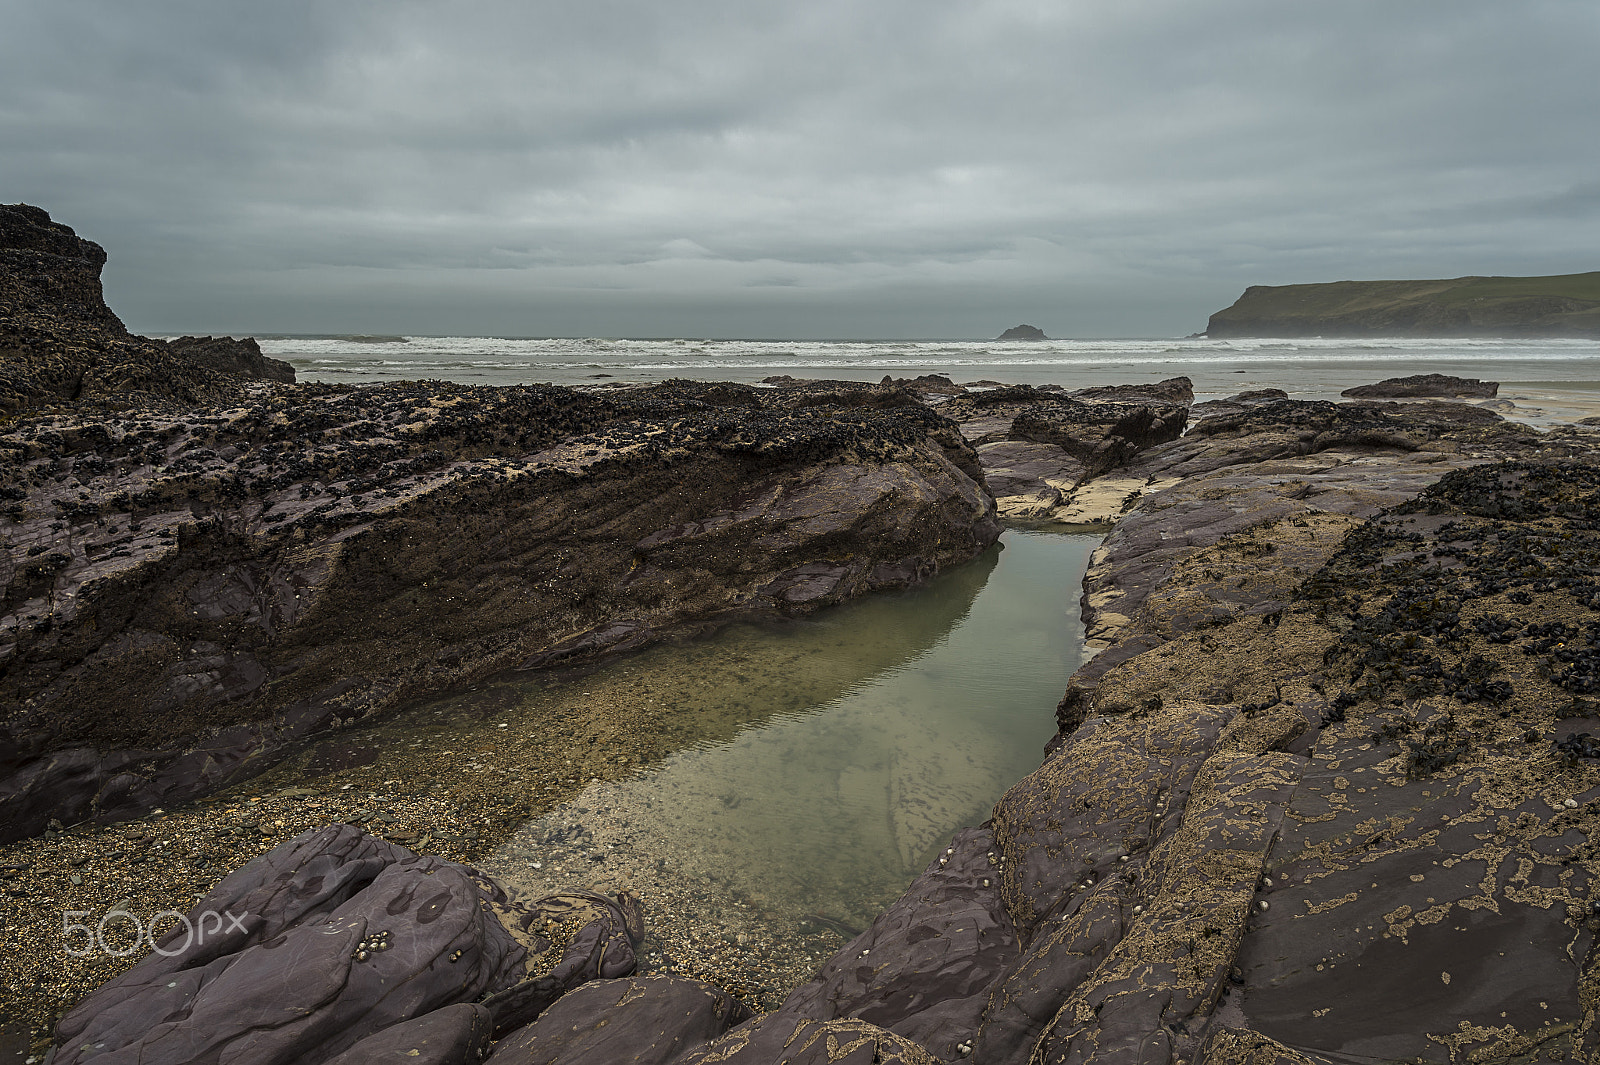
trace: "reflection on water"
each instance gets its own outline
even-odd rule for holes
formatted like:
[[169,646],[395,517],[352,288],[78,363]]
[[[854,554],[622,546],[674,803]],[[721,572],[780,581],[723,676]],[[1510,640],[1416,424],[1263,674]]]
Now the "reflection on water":
[[647,709],[651,704],[704,722],[710,735],[632,778],[592,784],[572,801],[529,824],[482,865],[501,879],[531,892],[571,886],[574,874],[647,893],[667,882],[692,885],[760,908],[769,919],[824,914],[845,925],[862,924],[900,893],[956,828],[983,821],[1003,790],[1037,766],[1054,725],[1052,710],[1082,654],[1077,608],[1083,570],[1098,537],[1012,530],[1004,536],[1005,549],[906,594],[868,598],[796,627],[735,627],[689,647],[659,648],[582,680],[588,692],[622,677]]

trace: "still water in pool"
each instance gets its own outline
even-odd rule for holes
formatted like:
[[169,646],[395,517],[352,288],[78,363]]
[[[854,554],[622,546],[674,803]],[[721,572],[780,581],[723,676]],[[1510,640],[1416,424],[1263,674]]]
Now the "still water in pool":
[[1038,765],[1054,726],[1053,708],[1082,657],[1078,603],[1083,573],[1098,536],[1010,530],[999,549],[910,593],[869,597],[797,625],[733,627],[687,646],[659,647],[581,679],[579,686],[599,699],[608,685],[625,684],[645,722],[654,712],[705,726],[702,737],[685,735],[679,751],[631,777],[591,784],[575,798],[529,824],[483,863],[487,872],[534,894],[571,886],[576,875],[610,889],[701,885],[706,893],[757,908],[771,920],[827,916],[847,929],[861,926],[905,888],[957,828],[981,823],[1004,790]]

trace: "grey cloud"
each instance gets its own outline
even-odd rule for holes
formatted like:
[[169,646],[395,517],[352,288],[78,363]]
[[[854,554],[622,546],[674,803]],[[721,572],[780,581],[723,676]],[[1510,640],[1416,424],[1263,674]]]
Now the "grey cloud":
[[881,335],[993,335],[997,318],[1042,318],[1059,309],[1095,334],[1189,332],[1246,284],[1357,277],[1583,270],[1600,234],[1600,139],[1592,136],[1600,8],[1571,0],[1424,0],[1301,5],[1265,0],[1062,2],[643,0],[224,4],[170,0],[0,0],[0,199],[36,202],[110,249],[107,285],[122,314],[140,328],[524,332],[559,309],[575,333],[671,333],[665,323],[726,322],[724,333],[842,335],[845,322]]

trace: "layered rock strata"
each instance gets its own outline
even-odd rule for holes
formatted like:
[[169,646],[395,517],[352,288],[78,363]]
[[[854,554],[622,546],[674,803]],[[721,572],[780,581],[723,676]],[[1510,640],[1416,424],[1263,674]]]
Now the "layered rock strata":
[[499,668],[545,666],[630,647],[734,617],[802,614],[870,590],[903,587],[977,554],[1000,532],[976,457],[952,424],[899,390],[880,390],[858,407],[847,396],[677,382],[602,399],[559,388],[478,389],[433,383],[355,390],[311,386],[180,414],[36,416],[2,434],[5,558],[0,564],[0,701],[6,753],[0,767],[0,820],[8,837],[40,830],[48,819],[112,818],[191,797],[257,770],[298,737],[365,718],[404,697]]
[[1174,636],[1246,616],[1276,613],[1296,586],[1325,562],[1352,528],[1383,509],[1413,496],[1447,472],[1489,461],[1522,458],[1591,458],[1595,453],[1596,439],[1586,431],[1561,427],[1544,434],[1467,404],[1345,404],[1272,399],[1202,420],[1183,438],[1145,452],[1125,471],[1128,478],[1158,487],[1122,518],[1094,555],[1085,582],[1083,613],[1089,645],[1103,649],[1074,679],[1069,704],[1116,663]]

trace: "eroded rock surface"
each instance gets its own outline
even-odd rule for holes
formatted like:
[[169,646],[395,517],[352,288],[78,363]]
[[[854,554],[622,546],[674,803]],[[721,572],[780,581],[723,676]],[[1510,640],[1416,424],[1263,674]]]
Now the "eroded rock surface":
[[583,1065],[590,1062],[628,1062],[634,1065],[665,1065],[682,1057],[688,1050],[714,1039],[752,1017],[748,1007],[722,990],[701,981],[667,975],[647,974],[588,983],[563,996],[534,1022],[511,1033],[494,1047],[490,1065]]
[[[1199,944],[1236,944],[1217,955],[1225,973],[1207,1005],[1183,1017],[1145,1015],[1137,1053],[1083,991],[1063,999],[1054,1023],[1075,1029],[1066,1040],[1044,1035],[1039,1060],[1094,1057],[1111,1048],[1119,1060],[1159,1058],[1234,1061],[1247,1050],[1268,1060],[1506,1060],[1536,1054],[1549,1060],[1595,1060],[1594,855],[1589,842],[1600,797],[1599,747],[1583,735],[1596,726],[1594,617],[1600,606],[1593,456],[1589,463],[1499,463],[1464,467],[1333,537],[1325,563],[1276,594],[1282,612],[1223,614],[1217,624],[1192,628],[1143,626],[1144,647],[1079,682],[1078,733],[1064,738],[1046,769],[1063,757],[1112,770],[1130,755],[1094,751],[1091,730],[1141,721],[1175,744],[1206,720],[1228,720],[1211,764],[1229,749],[1261,752],[1232,769],[1271,774],[1260,816],[1279,825],[1262,847],[1256,898],[1189,946],[1141,944],[1142,981]],[[1234,544],[1267,559],[1287,543],[1268,522]],[[1085,777],[1089,807],[1114,813],[1124,792]],[[1080,851],[1125,822],[1115,815],[1107,823],[1064,831]],[[1075,958],[1101,949],[1105,932],[1085,928],[1065,953]],[[1176,768],[1193,761],[1168,754],[1161,761]]]
[[[1225,623],[1240,616],[1276,616],[1301,582],[1330,557],[1350,530],[1364,520],[1415,495],[1450,471],[1490,461],[1525,457],[1594,459],[1600,439],[1584,430],[1563,427],[1543,433],[1466,404],[1378,405],[1275,400],[1200,421],[1184,438],[1145,451],[1128,468],[1129,477],[1155,488],[1122,517],[1093,557],[1085,583],[1083,612],[1088,640],[1102,651],[1075,676],[1066,702],[1073,706],[1114,665],[1180,634]],[[1216,689],[1216,702],[1229,702],[1225,688]]]

